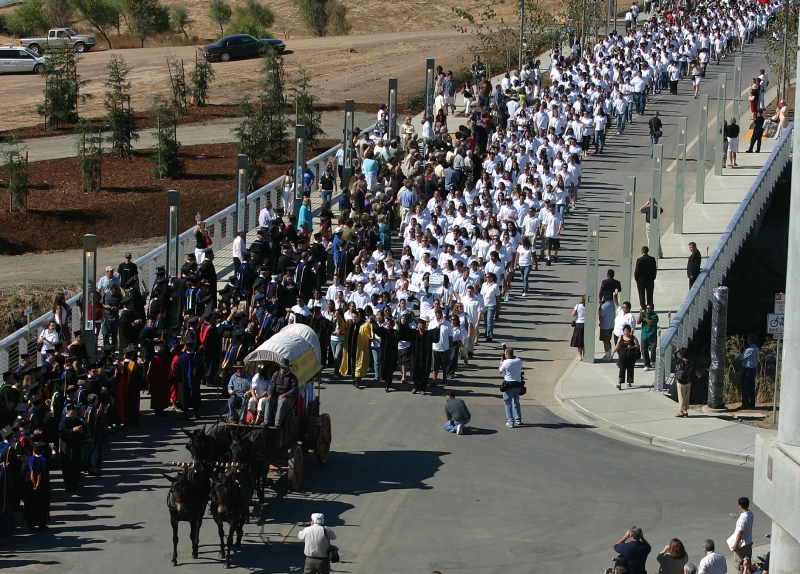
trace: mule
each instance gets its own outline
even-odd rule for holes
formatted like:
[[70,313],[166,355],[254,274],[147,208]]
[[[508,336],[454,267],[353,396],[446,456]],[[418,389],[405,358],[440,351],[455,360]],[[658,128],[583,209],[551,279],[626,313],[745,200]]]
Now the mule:
[[[234,531],[237,535],[236,550],[240,549],[243,535],[243,528],[249,518],[250,502],[253,495],[254,483],[251,472],[247,466],[235,466],[223,473],[216,475],[211,492],[211,511],[214,519],[217,524],[220,541],[220,548],[219,557],[225,559],[225,569],[230,568]],[[229,529],[226,546],[224,534],[224,523],[229,525]],[[236,441],[235,448],[240,449],[241,445]]]
[[167,504],[170,514],[170,520],[173,532],[173,556],[171,562],[172,566],[177,566],[177,548],[179,540],[178,531],[179,522],[190,522],[190,536],[192,544],[192,558],[198,558],[199,546],[199,534],[205,509],[211,489],[211,480],[202,468],[185,468],[178,476],[164,475],[171,483],[167,498]]

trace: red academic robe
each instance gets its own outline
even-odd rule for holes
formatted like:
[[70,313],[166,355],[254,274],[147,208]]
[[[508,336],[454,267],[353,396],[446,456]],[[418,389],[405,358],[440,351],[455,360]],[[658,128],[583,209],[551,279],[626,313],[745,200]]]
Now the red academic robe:
[[155,411],[162,411],[170,406],[170,376],[172,371],[171,356],[161,353],[155,353],[151,360],[147,380],[149,384],[151,397],[150,404],[151,408]]

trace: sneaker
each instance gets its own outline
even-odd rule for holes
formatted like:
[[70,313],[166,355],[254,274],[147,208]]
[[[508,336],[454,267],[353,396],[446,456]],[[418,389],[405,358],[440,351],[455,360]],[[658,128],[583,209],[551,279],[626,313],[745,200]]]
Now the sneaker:
[[546,261],[546,265],[549,266],[551,266],[552,263],[550,259],[547,259]]
[[509,428],[513,428],[515,424],[507,422],[505,426]]
[[650,367],[646,366],[643,369],[645,372],[650,371]]
[[463,424],[458,424],[456,428],[456,434],[458,435],[462,435],[463,433]]
[[521,426],[522,424],[522,423],[521,419],[516,419],[515,422],[515,426]]
[[525,292],[524,292],[520,295],[523,297],[527,297],[527,293]]

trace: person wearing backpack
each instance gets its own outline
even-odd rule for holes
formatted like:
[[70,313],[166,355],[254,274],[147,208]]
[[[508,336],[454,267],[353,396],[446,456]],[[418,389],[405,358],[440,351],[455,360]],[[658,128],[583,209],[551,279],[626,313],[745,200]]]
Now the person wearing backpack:
[[336,539],[336,535],[334,531],[324,525],[325,521],[324,514],[314,512],[311,516],[311,524],[299,532],[298,536],[300,540],[304,541],[304,553],[305,557],[304,574],[329,574],[332,554],[334,561],[338,561],[338,549],[329,542]]

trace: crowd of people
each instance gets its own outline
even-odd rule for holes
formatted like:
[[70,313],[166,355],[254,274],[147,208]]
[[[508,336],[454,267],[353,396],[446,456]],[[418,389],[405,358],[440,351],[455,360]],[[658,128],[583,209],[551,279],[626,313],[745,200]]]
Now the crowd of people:
[[[243,230],[233,240],[233,274],[219,286],[212,240],[198,215],[194,246],[174,278],[161,266],[152,285],[144,285],[129,252],[117,269],[107,267],[87,308],[100,347],[90,354],[79,331],[69,332],[69,310],[61,295],[55,299],[53,320],[39,338],[38,358],[22,354],[17,367],[4,373],[0,397],[0,480],[4,484],[0,536],[14,530],[14,512],[22,508],[29,528],[48,526],[51,469],[61,468],[65,490],[75,491],[84,475],[101,472],[105,437],[116,429],[138,424],[141,392],[146,393],[155,416],[201,417],[201,384],[238,394],[251,397],[262,421],[264,391],[254,380],[232,384],[246,355],[290,323],[304,323],[314,329],[322,343],[323,362],[360,389],[371,376],[390,392],[399,367],[400,381],[418,395],[453,380],[482,343],[493,342],[495,325],[506,313],[512,290],[524,297],[533,292],[531,276],[540,263],[557,264],[565,217],[579,204],[583,163],[592,146],[601,155],[610,128],[623,135],[626,124],[645,114],[648,97],[668,87],[676,94],[678,82],[691,73],[698,86],[707,65],[752,42],[776,6],[756,3],[692,2],[632,23],[624,35],[613,32],[593,45],[573,46],[571,53],[553,52],[547,85],[537,62],[529,62],[491,87],[479,57],[472,65],[476,85],[462,89],[468,96],[465,124],[456,125],[453,73],[437,70],[437,115],[427,118],[419,135],[409,119],[388,139],[385,106],[378,113],[377,129],[370,134],[355,130],[351,146],[344,146],[318,181],[308,169],[302,175],[306,198],[297,213],[292,212],[290,193],[260,210],[257,237],[248,247]],[[523,376],[512,352],[506,352],[501,363],[508,427],[520,425],[519,397]],[[607,355],[638,344],[630,335],[637,322],[628,302],[616,302],[626,321],[614,329],[616,348],[605,340]],[[448,429],[460,435],[471,415],[455,400],[448,411]],[[318,192],[324,199],[315,230],[308,199]],[[291,192],[295,175],[287,170],[281,190]],[[651,121],[651,143],[662,136]],[[333,195],[339,189],[338,214],[334,214]],[[347,178],[346,158],[354,168]]]

